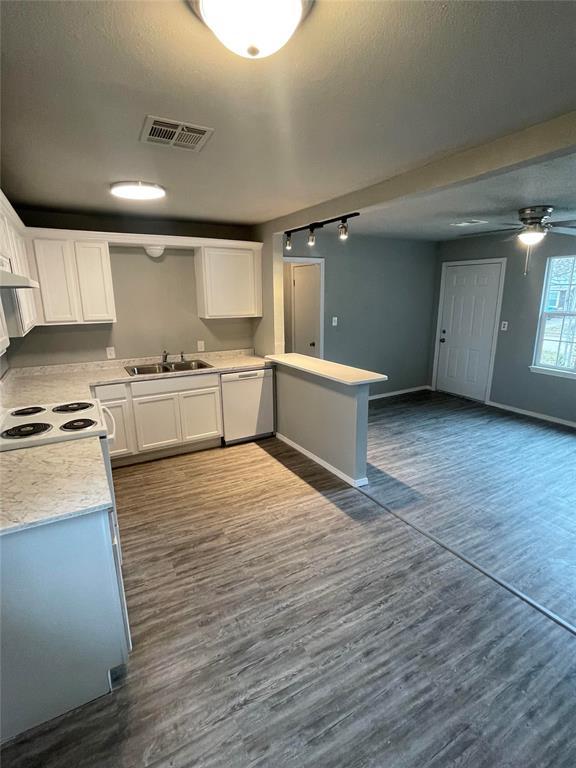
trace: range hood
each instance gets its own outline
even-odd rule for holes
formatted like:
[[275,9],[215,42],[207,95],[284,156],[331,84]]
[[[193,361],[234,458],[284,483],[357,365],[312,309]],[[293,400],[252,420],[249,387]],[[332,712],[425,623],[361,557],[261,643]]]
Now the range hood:
[[29,288],[39,288],[39,283],[26,276],[12,273],[6,270],[0,269],[0,289]]

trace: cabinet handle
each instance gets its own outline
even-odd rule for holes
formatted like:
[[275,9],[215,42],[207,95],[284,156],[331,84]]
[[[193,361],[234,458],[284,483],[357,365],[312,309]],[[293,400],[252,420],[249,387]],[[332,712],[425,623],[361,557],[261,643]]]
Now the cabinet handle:
[[257,377],[258,373],[256,371],[255,373],[251,373],[239,374],[238,378],[244,378]]

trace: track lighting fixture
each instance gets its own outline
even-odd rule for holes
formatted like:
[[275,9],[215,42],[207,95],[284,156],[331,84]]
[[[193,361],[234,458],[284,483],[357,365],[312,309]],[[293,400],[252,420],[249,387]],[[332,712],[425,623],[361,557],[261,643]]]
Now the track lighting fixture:
[[348,219],[359,216],[360,212],[353,212],[338,217],[320,221],[316,221],[309,224],[294,228],[290,230],[286,230],[284,233],[286,237],[285,244],[285,250],[289,251],[292,250],[292,245],[291,236],[296,232],[308,231],[307,245],[312,248],[316,242],[315,230],[320,229],[329,224],[339,222],[338,229],[338,236],[341,241],[347,240],[349,235]]
[[348,227],[347,221],[344,217],[338,227],[338,236],[341,241],[344,241],[348,239],[349,232]]

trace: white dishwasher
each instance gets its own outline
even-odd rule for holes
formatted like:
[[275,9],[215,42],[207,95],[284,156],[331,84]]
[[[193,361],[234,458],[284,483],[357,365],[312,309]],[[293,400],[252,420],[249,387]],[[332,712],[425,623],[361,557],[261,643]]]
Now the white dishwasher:
[[221,375],[224,430],[224,442],[229,443],[250,439],[274,433],[274,397],[273,372],[271,368],[259,370],[239,372]]

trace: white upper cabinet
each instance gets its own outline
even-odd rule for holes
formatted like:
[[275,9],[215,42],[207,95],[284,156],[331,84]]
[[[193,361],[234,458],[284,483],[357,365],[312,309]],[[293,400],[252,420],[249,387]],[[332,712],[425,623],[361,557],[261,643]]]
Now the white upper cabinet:
[[116,318],[108,246],[106,242],[75,242],[67,240],[35,239],[34,248],[44,316],[43,324],[67,324],[115,322]]
[[77,267],[83,322],[112,322],[116,320],[115,307],[111,273],[109,250],[107,242],[75,242],[76,267]]
[[79,292],[76,275],[74,256],[73,243],[67,240],[34,240],[34,247],[44,314],[44,323],[49,324],[56,324],[77,323],[81,322]]
[[260,248],[250,247],[243,248],[203,247],[197,249],[195,255],[195,268],[197,288],[198,314],[204,319],[221,318],[257,317],[262,316],[261,257]]
[[[10,337],[21,337],[27,334],[37,323],[37,314],[34,294],[37,293],[37,289],[22,289],[2,290],[2,297],[6,323]],[[16,274],[31,277],[24,239],[4,214],[0,214],[0,255],[3,260],[3,268]]]
[[[10,343],[9,335],[3,307],[4,299],[1,295],[0,298],[0,356],[4,355]],[[9,270],[10,265],[8,259],[0,254],[0,269]],[[6,294],[7,292],[3,291],[2,293]],[[1,227],[1,220],[0,225]]]

